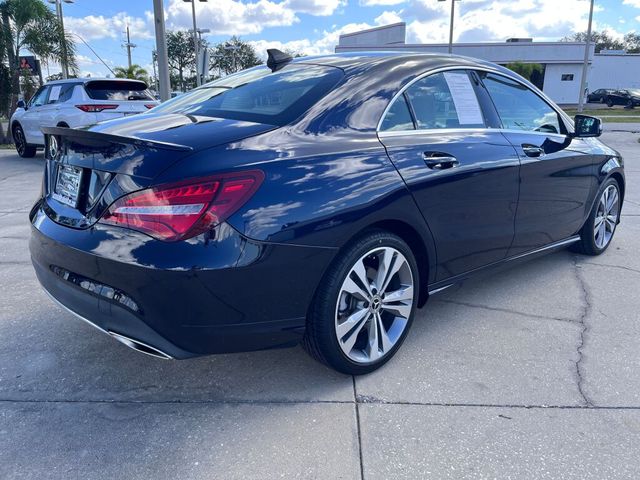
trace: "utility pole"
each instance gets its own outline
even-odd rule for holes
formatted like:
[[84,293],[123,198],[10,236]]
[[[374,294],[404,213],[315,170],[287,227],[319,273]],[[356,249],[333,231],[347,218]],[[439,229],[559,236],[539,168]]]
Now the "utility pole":
[[[193,34],[194,51],[195,55],[196,67],[196,78],[197,86],[201,86],[201,81],[199,69],[199,50],[197,30],[196,15],[195,4],[195,0],[183,0],[184,2],[191,3],[192,7]],[[198,0],[201,2],[205,2],[208,0]]]
[[51,4],[56,4],[56,14],[61,26],[61,48],[62,52],[61,65],[61,71],[63,79],[67,79],[69,75],[68,66],[66,43],[66,38],[64,28],[63,13],[62,6],[62,2],[67,3],[73,3],[75,0],[47,0]]
[[236,51],[240,50],[240,45],[234,45],[227,42],[223,48],[227,50],[232,52],[232,57],[233,73],[237,73],[237,64]]
[[170,97],[170,81],[168,63],[168,59],[164,15],[163,0],[153,0],[154,10],[154,20],[156,40],[156,44],[158,67],[158,76],[159,90],[161,101],[167,101]]
[[585,49],[584,61],[579,94],[579,99],[578,112],[582,114],[584,107],[584,101],[587,78],[589,63],[590,50],[591,40],[592,26],[594,6],[594,0],[591,0],[587,34]]
[[[450,0],[451,1],[451,5],[450,28],[449,36],[448,53],[452,55],[453,47],[453,34],[454,30],[455,8],[455,1],[457,0]],[[437,0],[441,2],[447,1],[448,0]]]
[[[204,79],[207,75],[208,72],[205,71],[207,50],[203,45],[202,38],[202,34],[210,33],[210,29],[205,29],[197,28],[197,41],[196,66],[197,86],[201,85],[204,81]],[[200,59],[200,55],[202,55],[203,59]]]
[[127,41],[124,45],[127,49],[128,60],[128,64],[129,70],[132,66],[131,49],[137,47],[137,45],[130,42],[130,34],[129,25],[127,25],[126,29]]
[[152,50],[152,57],[153,77],[154,89],[155,89],[157,93],[158,90],[158,82],[156,68],[157,54],[156,50]]

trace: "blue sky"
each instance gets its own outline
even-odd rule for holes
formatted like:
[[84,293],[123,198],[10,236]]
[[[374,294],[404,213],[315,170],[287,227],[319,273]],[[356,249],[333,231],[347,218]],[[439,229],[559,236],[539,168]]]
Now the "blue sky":
[[[425,0],[210,0],[206,3],[197,1],[198,27],[211,29],[210,42],[223,41],[234,33],[253,43],[261,53],[268,47],[288,48],[310,54],[332,52],[340,34],[399,21],[407,22],[407,43],[439,43],[448,41],[449,1]],[[585,0],[461,0],[456,3],[457,11],[455,41],[503,41],[507,38],[527,36],[539,40],[556,40],[576,31],[586,30],[589,1]],[[132,41],[139,46],[133,50],[133,61],[150,70],[153,45],[152,0],[75,0],[74,4],[64,4],[65,22],[67,29],[81,36],[112,66],[127,64],[126,50],[122,46],[126,24],[130,25]],[[595,29],[606,29],[616,37],[631,31],[640,32],[640,0],[596,0]],[[191,27],[191,5],[181,0],[164,0],[167,28],[184,29]],[[101,76],[109,72],[85,46],[78,42],[80,73]],[[50,73],[58,71],[55,65],[49,65]]]

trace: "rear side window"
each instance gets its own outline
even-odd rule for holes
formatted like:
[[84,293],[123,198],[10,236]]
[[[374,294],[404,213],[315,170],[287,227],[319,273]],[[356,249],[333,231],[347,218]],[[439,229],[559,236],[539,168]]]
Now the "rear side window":
[[540,97],[528,87],[506,77],[491,73],[479,72],[496,108],[505,129],[543,132],[561,134],[562,129],[559,117],[556,111]]
[[482,111],[467,71],[453,71],[430,75],[418,81],[407,89],[406,94],[415,114],[418,129],[474,128],[485,128],[485,123]]
[[387,112],[385,117],[381,125],[381,131],[393,131],[414,130],[415,128],[411,114],[404,94],[399,97],[396,100]]
[[291,64],[275,72],[265,67],[259,67],[220,79],[168,101],[153,109],[153,113],[179,113],[202,116],[235,119],[281,126],[290,123],[316,103],[334,87],[343,76],[342,70],[332,67],[297,64]]
[[117,101],[136,100],[154,100],[153,96],[148,92],[147,87],[143,82],[127,81],[100,80],[90,82],[85,85],[85,89],[89,97],[96,100],[113,100]]

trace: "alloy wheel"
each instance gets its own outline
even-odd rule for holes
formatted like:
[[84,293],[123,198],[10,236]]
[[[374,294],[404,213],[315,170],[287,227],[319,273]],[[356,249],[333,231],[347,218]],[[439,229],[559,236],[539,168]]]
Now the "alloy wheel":
[[339,345],[343,352],[351,361],[361,364],[369,364],[377,361],[386,356],[400,340],[408,324],[414,302],[414,280],[411,268],[405,256],[397,249],[390,247],[380,247],[370,251],[363,256],[353,265],[340,288],[335,315],[335,330]]
[[608,245],[612,238],[618,221],[619,211],[619,197],[618,188],[614,185],[608,185],[602,193],[598,203],[597,209],[594,221],[594,226],[593,233],[595,243],[598,249],[603,249]]
[[23,155],[24,152],[26,147],[26,143],[22,129],[20,127],[16,127],[14,130],[14,140],[17,152],[20,154],[18,155]]

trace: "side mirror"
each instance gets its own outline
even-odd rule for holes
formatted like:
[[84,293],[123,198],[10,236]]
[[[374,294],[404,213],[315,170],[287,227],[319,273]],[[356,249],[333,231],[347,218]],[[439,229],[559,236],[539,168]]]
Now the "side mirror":
[[572,136],[578,138],[582,138],[597,137],[601,136],[603,130],[601,118],[584,115],[576,115],[574,120],[575,126],[575,131]]
[[19,100],[17,103],[17,108],[27,109],[26,108],[26,104],[24,100]]

